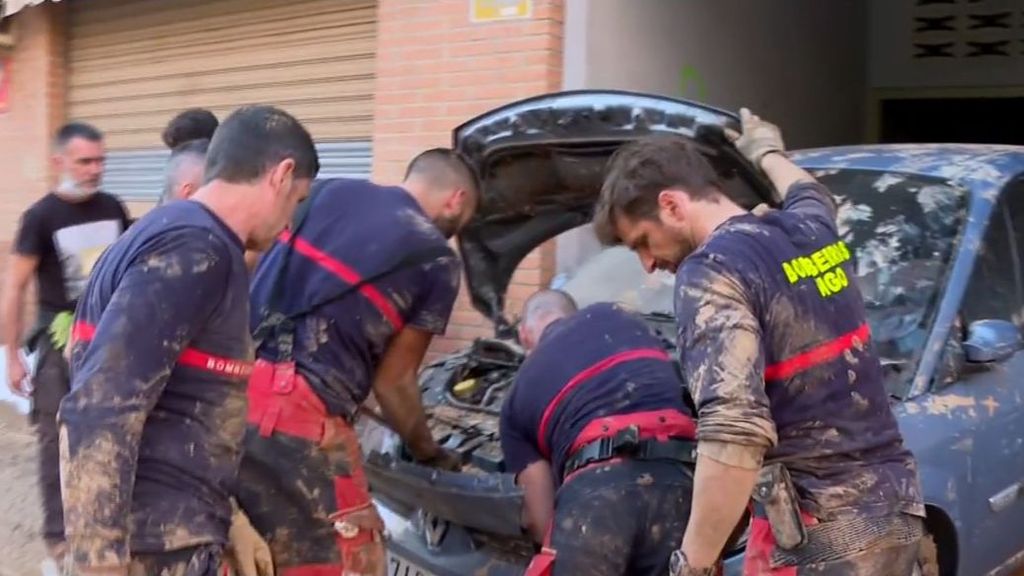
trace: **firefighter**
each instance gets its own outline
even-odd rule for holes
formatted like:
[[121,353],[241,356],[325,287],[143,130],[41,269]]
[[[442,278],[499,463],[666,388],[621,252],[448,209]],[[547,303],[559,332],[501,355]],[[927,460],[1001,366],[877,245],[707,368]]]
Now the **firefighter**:
[[500,435],[507,469],[525,491],[524,524],[535,540],[543,546],[526,573],[530,575],[664,575],[668,569],[670,556],[682,537],[690,511],[695,426],[682,397],[683,384],[670,357],[642,319],[612,303],[597,303],[578,310],[570,295],[559,291],[542,289],[524,303],[518,337],[528,353],[500,416]]
[[864,305],[855,281],[850,248],[840,239],[836,222],[836,206],[828,190],[787,158],[779,129],[742,109],[742,135],[728,131],[737,148],[769,178],[781,199],[781,209],[754,216],[724,196],[722,183],[707,161],[688,140],[652,136],[622,147],[609,164],[594,223],[604,243],[623,243],[635,251],[648,272],[660,267],[676,273],[676,309],[682,372],[698,409],[698,450],[692,510],[680,551],[673,554],[673,574],[705,574],[753,495],[751,528],[744,567],[746,574],[910,574],[915,563],[924,511],[915,459],[904,446],[883,385],[879,360],[872,346]]
[[146,214],[101,256],[76,311],[71,340],[72,386],[59,411],[61,478],[72,574],[191,576],[215,576],[224,555],[246,576],[272,574],[268,554],[259,559],[258,537],[232,500],[246,415],[245,382],[251,369],[248,276],[243,259],[244,248],[265,248],[287,224],[298,202],[307,195],[319,165],[312,138],[301,124],[282,110],[260,106],[240,109],[227,118],[209,147],[205,185],[189,200],[170,203]]
[[335,179],[318,182],[290,228],[260,260],[253,277],[252,308],[257,360],[249,384],[249,415],[239,486],[241,503],[272,548],[277,566],[286,574],[320,569],[344,574],[376,574],[384,571],[383,524],[369,496],[355,424],[360,408],[372,392],[385,417],[420,464],[446,469],[459,469],[458,458],[441,448],[431,435],[420,399],[417,372],[433,336],[445,331],[459,288],[461,264],[447,242],[471,218],[479,198],[474,170],[450,149],[432,149],[413,158],[401,186],[380,186],[364,180]]

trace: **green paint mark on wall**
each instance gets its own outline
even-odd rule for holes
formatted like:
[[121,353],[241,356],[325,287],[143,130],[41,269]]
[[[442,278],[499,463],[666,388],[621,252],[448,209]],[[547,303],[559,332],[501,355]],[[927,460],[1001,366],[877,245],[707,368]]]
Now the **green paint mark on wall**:
[[680,90],[681,96],[693,98],[700,100],[706,99],[706,87],[702,77],[696,68],[687,64],[680,70]]

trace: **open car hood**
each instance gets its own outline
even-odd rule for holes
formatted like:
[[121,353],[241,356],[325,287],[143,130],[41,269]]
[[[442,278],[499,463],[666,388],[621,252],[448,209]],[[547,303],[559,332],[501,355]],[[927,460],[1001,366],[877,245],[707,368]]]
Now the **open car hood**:
[[521,260],[537,246],[560,233],[589,222],[601,188],[606,163],[617,147],[641,137],[658,133],[671,133],[692,139],[722,177],[728,195],[748,209],[761,202],[771,202],[771,185],[727,140],[721,127],[740,128],[738,115],[693,102],[652,95],[612,90],[581,90],[547,94],[515,102],[483,114],[455,128],[452,145],[473,164],[481,180],[481,203],[474,217],[460,233],[458,243],[465,267],[469,292],[474,307],[494,322],[499,336],[508,336],[509,324],[504,315],[505,296],[511,277]]

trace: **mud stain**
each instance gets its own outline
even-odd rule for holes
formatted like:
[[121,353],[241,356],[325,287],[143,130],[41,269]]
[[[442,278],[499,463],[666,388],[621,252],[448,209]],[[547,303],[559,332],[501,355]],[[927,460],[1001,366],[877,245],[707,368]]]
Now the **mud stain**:
[[972,397],[956,395],[944,395],[942,396],[929,396],[924,403],[924,408],[928,414],[952,416],[956,410],[966,410],[972,418],[975,413],[976,400]]

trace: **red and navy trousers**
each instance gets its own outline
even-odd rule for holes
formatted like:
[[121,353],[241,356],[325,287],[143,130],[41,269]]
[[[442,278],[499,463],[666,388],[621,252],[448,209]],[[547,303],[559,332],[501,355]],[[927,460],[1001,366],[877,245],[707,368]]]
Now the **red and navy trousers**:
[[254,526],[269,543],[279,576],[384,575],[386,557],[382,538],[383,522],[371,499],[362,466],[362,457],[357,434],[348,420],[328,415],[324,405],[292,363],[274,364],[259,359],[255,364],[248,385],[248,423],[239,477],[238,499]]

